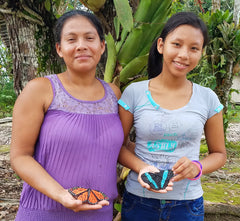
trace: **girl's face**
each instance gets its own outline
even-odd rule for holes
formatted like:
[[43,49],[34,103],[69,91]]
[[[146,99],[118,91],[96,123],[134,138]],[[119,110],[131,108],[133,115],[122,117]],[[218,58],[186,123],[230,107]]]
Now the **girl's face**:
[[97,31],[93,24],[89,20],[83,16],[74,16],[66,21],[63,27],[61,37],[61,43],[56,45],[57,52],[59,56],[63,58],[68,69],[78,72],[88,72],[95,71],[97,65],[105,49],[105,43],[101,41]]
[[189,25],[181,25],[173,31],[168,34],[164,42],[161,37],[158,40],[157,48],[160,54],[163,54],[163,66],[162,73],[168,73],[176,77],[186,77],[187,73],[194,69],[197,65],[200,59],[201,59],[203,47],[204,39],[203,35],[200,29],[195,28]]

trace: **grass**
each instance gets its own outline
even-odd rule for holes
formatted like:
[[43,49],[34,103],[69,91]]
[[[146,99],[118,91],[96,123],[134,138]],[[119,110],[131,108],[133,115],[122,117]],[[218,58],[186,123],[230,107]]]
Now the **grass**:
[[218,203],[222,203],[236,205],[240,205],[240,196],[239,198],[240,192],[240,184],[231,184],[230,182],[222,181],[220,182],[222,183],[215,183],[207,182],[203,182],[202,185],[204,192],[203,198],[207,201]]
[[[240,142],[235,143],[231,142],[226,142],[226,146],[228,159],[226,164],[222,168],[217,171],[216,177],[210,177],[210,174],[202,176],[201,180],[202,182],[202,186],[204,193],[203,197],[207,201],[218,203],[230,204],[240,206],[240,184],[239,180],[240,168]],[[205,141],[202,142],[200,149],[201,154],[201,158],[205,157],[208,153],[207,147]]]

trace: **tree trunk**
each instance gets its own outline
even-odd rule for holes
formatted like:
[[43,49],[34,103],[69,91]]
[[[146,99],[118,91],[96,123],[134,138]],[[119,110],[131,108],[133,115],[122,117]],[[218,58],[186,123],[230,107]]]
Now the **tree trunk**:
[[30,0],[16,1],[4,1],[0,0],[0,13],[5,23],[8,40],[5,36],[5,42],[9,42],[8,46],[12,55],[13,63],[14,87],[18,96],[28,81],[36,77],[59,72],[62,70],[62,65],[60,64],[60,60],[56,54],[53,33],[54,16],[45,10],[44,3],[37,3]]
[[35,77],[35,73],[37,72],[37,57],[35,52],[36,50],[36,42],[34,38],[34,34],[36,30],[36,26],[35,26],[24,19],[17,17],[15,12],[15,14],[5,14],[5,19],[8,32],[10,41],[9,40],[10,45],[10,49],[12,56],[13,62],[14,84],[15,89],[18,95],[21,92],[27,82]]
[[233,61],[229,61],[229,64],[227,68],[228,72],[224,78],[220,77],[220,75],[216,75],[216,78],[217,86],[215,90],[215,91],[224,107],[223,112],[223,113],[227,113],[228,101],[229,93],[232,86],[233,78]]
[[215,11],[220,10],[221,5],[221,1],[219,0],[212,0],[212,12],[217,12]]
[[239,23],[240,13],[240,0],[235,0],[234,3],[234,15],[233,19],[236,25],[240,24]]

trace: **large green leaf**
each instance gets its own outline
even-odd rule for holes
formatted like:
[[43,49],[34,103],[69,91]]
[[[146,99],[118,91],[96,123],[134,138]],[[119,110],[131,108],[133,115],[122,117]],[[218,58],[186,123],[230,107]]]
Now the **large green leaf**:
[[136,51],[137,53],[137,48],[141,43],[143,32],[142,28],[140,27],[141,28],[136,28],[132,30],[120,51],[118,57],[118,61],[119,59],[120,64],[124,66],[129,62],[135,57],[137,56]]
[[[172,1],[166,0],[141,0],[137,9],[135,15],[132,15],[131,9],[129,5],[128,0],[114,0],[114,4],[116,9],[117,14],[117,18],[114,19],[115,30],[118,41],[115,42],[115,47],[117,55],[117,59],[116,63],[120,64],[123,68],[119,75],[120,82],[127,84],[135,75],[139,75],[142,71],[146,69],[147,63],[148,53],[153,42],[157,37],[160,33],[166,20],[169,13]],[[116,68],[108,68],[105,74],[108,81],[109,82]],[[121,25],[121,29],[119,29],[119,22]],[[113,59],[110,56],[109,59]],[[134,24],[133,21],[133,16],[134,18]],[[121,30],[121,33],[118,31]],[[109,43],[106,44],[110,45]]]
[[114,0],[114,3],[116,10],[117,15],[120,22],[124,29],[125,29],[129,32],[130,32],[133,26],[133,22],[132,11],[130,6],[128,0]]
[[132,77],[140,73],[142,73],[141,72],[147,64],[148,58],[148,54],[145,54],[147,55],[137,57],[135,58],[124,67],[120,73],[120,82],[127,83],[130,79]]
[[[171,1],[166,0],[162,1],[156,0],[147,0],[145,3],[145,0],[142,0],[140,3],[135,15],[134,18],[140,22],[136,22],[135,27],[128,35],[125,41],[120,50],[118,57],[119,62],[124,66],[133,59],[138,56],[146,54],[149,50],[153,42],[160,33],[162,29],[166,19],[170,11]],[[144,10],[143,7],[146,6],[147,13],[143,13]]]
[[104,80],[107,82],[111,82],[112,80],[112,79],[116,65],[117,58],[116,53],[116,49],[114,40],[111,34],[109,32],[109,34],[105,36],[105,37],[107,44],[107,62],[105,68]]

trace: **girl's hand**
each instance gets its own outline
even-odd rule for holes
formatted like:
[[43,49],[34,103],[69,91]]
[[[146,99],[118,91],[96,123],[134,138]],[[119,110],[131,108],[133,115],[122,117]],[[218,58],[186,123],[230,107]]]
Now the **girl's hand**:
[[75,212],[90,210],[96,210],[100,209],[104,206],[108,206],[109,204],[109,202],[105,200],[103,200],[94,205],[87,204],[85,203],[83,204],[81,200],[78,200],[73,197],[68,191],[66,188],[60,195],[60,203],[65,207],[74,211]]
[[155,168],[157,167],[151,166],[148,166],[144,167],[144,168],[140,170],[138,177],[138,181],[141,185],[143,187],[149,190],[150,191],[158,193],[167,193],[167,192],[172,190],[173,183],[171,180],[168,185],[165,189],[157,190],[152,189],[149,184],[146,183],[142,180],[141,175],[147,172],[151,172],[154,173],[159,172],[159,169]]
[[173,167],[172,169],[174,173],[177,176],[174,176],[173,181],[179,181],[188,178],[192,179],[192,178],[196,177],[199,173],[200,172],[198,167],[194,164],[193,164],[191,160],[186,157],[183,157],[179,159]]

